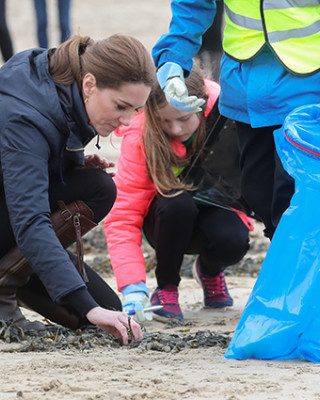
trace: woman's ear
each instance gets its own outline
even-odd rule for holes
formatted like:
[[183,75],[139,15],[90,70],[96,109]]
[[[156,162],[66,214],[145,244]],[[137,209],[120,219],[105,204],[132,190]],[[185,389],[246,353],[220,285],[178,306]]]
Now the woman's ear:
[[82,89],[83,97],[85,98],[89,98],[91,94],[92,94],[96,87],[96,79],[94,75],[90,73],[87,73],[84,77],[82,81]]

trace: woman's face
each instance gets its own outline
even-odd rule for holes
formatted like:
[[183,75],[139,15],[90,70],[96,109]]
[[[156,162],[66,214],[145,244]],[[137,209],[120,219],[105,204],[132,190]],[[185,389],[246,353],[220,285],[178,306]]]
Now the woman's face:
[[95,77],[91,74],[86,74],[83,80],[83,94],[86,110],[90,123],[95,129],[100,136],[104,137],[108,136],[121,125],[129,125],[131,119],[136,112],[140,111],[145,104],[151,89],[142,83],[123,83],[121,87],[117,89],[105,88],[97,88]]
[[170,136],[176,139],[181,142],[187,141],[199,127],[200,122],[198,114],[179,110],[175,109],[171,105],[167,104],[159,110],[161,128]]

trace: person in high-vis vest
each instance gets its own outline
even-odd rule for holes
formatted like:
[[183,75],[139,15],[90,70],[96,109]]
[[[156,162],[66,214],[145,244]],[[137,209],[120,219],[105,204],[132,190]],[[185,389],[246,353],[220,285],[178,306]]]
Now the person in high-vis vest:
[[[242,173],[242,192],[246,201],[265,225],[265,235],[271,239],[282,214],[288,206],[294,190],[294,181],[284,170],[275,151],[273,131],[279,128],[290,111],[299,106],[307,104],[318,103],[320,98],[320,0],[225,0],[225,26],[223,42],[224,54],[221,61],[219,110],[221,114],[236,121],[241,155],[240,161]],[[198,111],[202,106],[203,100],[188,95],[184,82],[192,67],[192,59],[200,48],[202,35],[213,23],[216,10],[215,0],[171,0],[172,17],[169,33],[162,35],[153,48],[152,53],[157,69],[158,80],[166,95],[167,101],[179,109]]]

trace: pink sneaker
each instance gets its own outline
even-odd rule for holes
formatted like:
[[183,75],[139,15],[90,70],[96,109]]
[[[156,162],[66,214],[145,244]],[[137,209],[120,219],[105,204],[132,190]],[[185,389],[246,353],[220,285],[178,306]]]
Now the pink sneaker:
[[151,297],[151,305],[161,305],[164,307],[160,310],[154,311],[154,314],[165,319],[176,318],[174,319],[183,320],[183,315],[180,307],[178,301],[178,290],[177,286],[173,285],[166,285],[163,289],[157,288],[153,293]]
[[199,255],[195,261],[193,267],[193,274],[196,279],[203,288],[204,296],[204,306],[210,308],[221,308],[233,305],[233,299],[229,294],[228,289],[226,284],[224,272],[222,272],[217,276],[213,277],[211,276],[205,275],[201,272],[200,268]]

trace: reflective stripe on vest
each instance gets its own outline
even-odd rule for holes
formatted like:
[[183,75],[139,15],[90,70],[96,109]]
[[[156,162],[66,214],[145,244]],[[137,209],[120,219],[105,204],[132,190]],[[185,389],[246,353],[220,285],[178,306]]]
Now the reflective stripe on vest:
[[311,74],[320,69],[320,0],[225,0],[226,25],[223,43],[225,52],[233,58],[239,61],[247,61],[255,57],[263,47],[267,43],[284,67],[293,73],[305,75]]

